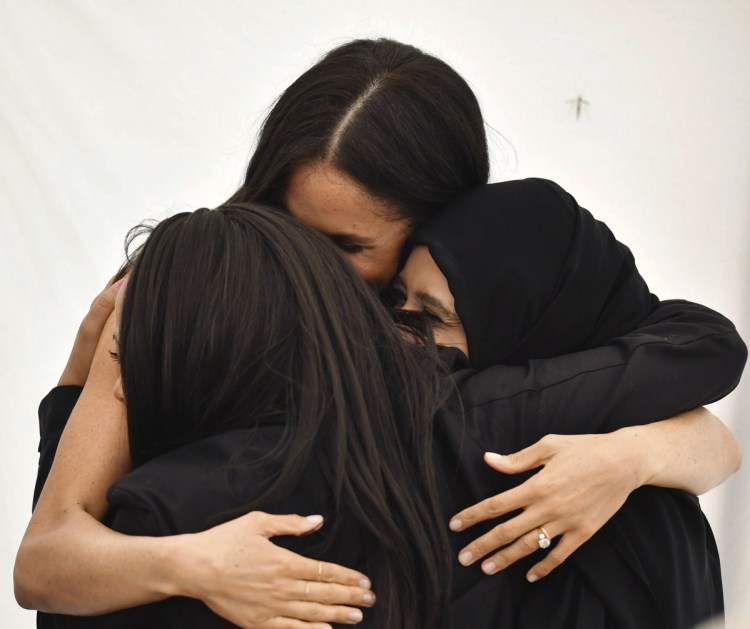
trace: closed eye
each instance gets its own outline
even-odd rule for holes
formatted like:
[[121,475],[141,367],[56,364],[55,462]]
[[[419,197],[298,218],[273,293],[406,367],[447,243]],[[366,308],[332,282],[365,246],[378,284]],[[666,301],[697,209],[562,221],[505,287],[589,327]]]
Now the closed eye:
[[334,244],[340,249],[344,252],[350,254],[355,254],[360,253],[365,249],[361,245],[351,244],[352,243],[341,242],[334,240]]

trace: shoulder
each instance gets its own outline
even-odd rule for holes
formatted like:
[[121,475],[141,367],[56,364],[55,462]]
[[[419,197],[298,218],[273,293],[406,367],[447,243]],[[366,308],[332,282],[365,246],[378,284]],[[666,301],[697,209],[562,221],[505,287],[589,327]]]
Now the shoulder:
[[524,179],[507,181],[489,185],[495,187],[494,194],[503,195],[529,201],[563,202],[567,204],[574,200],[572,196],[565,189],[555,182],[547,179],[539,178],[528,178]]
[[[173,450],[151,460],[116,481],[110,488],[107,496],[111,507],[110,524],[114,529],[128,534],[157,535],[196,532],[217,523],[211,519],[218,514],[235,509],[255,498],[265,487],[266,467],[248,465],[259,453],[268,451],[269,444],[280,434],[279,430],[238,429],[203,439]],[[237,482],[238,477],[242,478],[242,483]]]
[[470,191],[458,199],[453,205],[465,208],[496,209],[504,209],[511,212],[516,208],[542,212],[549,211],[558,212],[562,210],[573,211],[578,210],[578,205],[573,196],[556,183],[547,179],[535,178],[529,178],[518,180],[511,180],[483,185]]

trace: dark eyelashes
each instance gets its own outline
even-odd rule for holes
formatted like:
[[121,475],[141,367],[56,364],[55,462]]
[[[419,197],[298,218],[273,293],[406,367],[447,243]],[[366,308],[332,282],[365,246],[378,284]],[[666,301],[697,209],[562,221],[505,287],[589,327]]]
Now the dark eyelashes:
[[110,351],[109,350],[109,354],[113,361],[114,361],[117,363],[119,363],[119,356],[116,352]]
[[350,244],[342,242],[335,242],[334,244],[345,253],[355,254],[363,251],[363,247],[359,245]]

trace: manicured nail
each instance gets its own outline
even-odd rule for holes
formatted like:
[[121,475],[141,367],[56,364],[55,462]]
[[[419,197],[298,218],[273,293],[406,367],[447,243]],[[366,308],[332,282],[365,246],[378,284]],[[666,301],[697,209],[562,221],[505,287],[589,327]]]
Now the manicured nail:
[[531,583],[532,583],[538,580],[538,576],[537,575],[532,573],[527,576],[527,580]]
[[353,622],[361,622],[363,619],[363,614],[361,610],[354,610],[348,613],[348,619]]
[[485,452],[485,458],[489,461],[497,463],[502,463],[506,461],[507,457],[503,455],[497,453],[491,452]]
[[359,586],[364,589],[370,589],[371,587],[371,583],[369,579],[365,578],[364,578],[359,581]]
[[465,566],[470,564],[473,558],[472,552],[468,551],[463,551],[459,556],[459,562],[463,565]]
[[373,593],[367,592],[369,593],[365,593],[363,598],[365,603],[368,604],[374,604],[375,602],[375,596]]
[[306,517],[307,522],[314,527],[322,525],[324,519],[322,515],[311,515]]
[[482,565],[482,569],[484,573],[490,575],[495,573],[497,568],[496,564],[494,562],[490,561]]
[[115,291],[119,291],[119,290],[124,282],[125,280],[125,278],[123,278],[119,280],[114,284]]
[[449,524],[449,528],[453,531],[457,531],[461,530],[462,526],[462,522],[461,520],[456,518],[456,519],[451,520]]

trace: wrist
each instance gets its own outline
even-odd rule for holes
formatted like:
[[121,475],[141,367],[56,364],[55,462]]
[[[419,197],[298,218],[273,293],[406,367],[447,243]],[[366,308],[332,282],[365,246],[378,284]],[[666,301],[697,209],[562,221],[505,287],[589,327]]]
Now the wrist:
[[176,596],[195,597],[195,568],[196,564],[191,555],[191,547],[189,543],[190,535],[175,535],[166,537],[154,538],[156,545],[156,562],[161,568],[156,574],[156,579],[154,586],[158,594],[162,597],[172,597]]
[[662,467],[662,460],[649,437],[647,426],[633,426],[620,429],[614,433],[620,442],[620,450],[625,456],[624,465],[632,471],[632,489],[651,484],[658,475]]
[[211,556],[205,556],[201,554],[202,546],[196,543],[196,536],[192,534],[183,534],[161,539],[170,541],[163,547],[165,571],[162,584],[163,592],[166,596],[181,596],[203,600],[205,592],[203,586],[217,576],[210,574],[213,564]]

